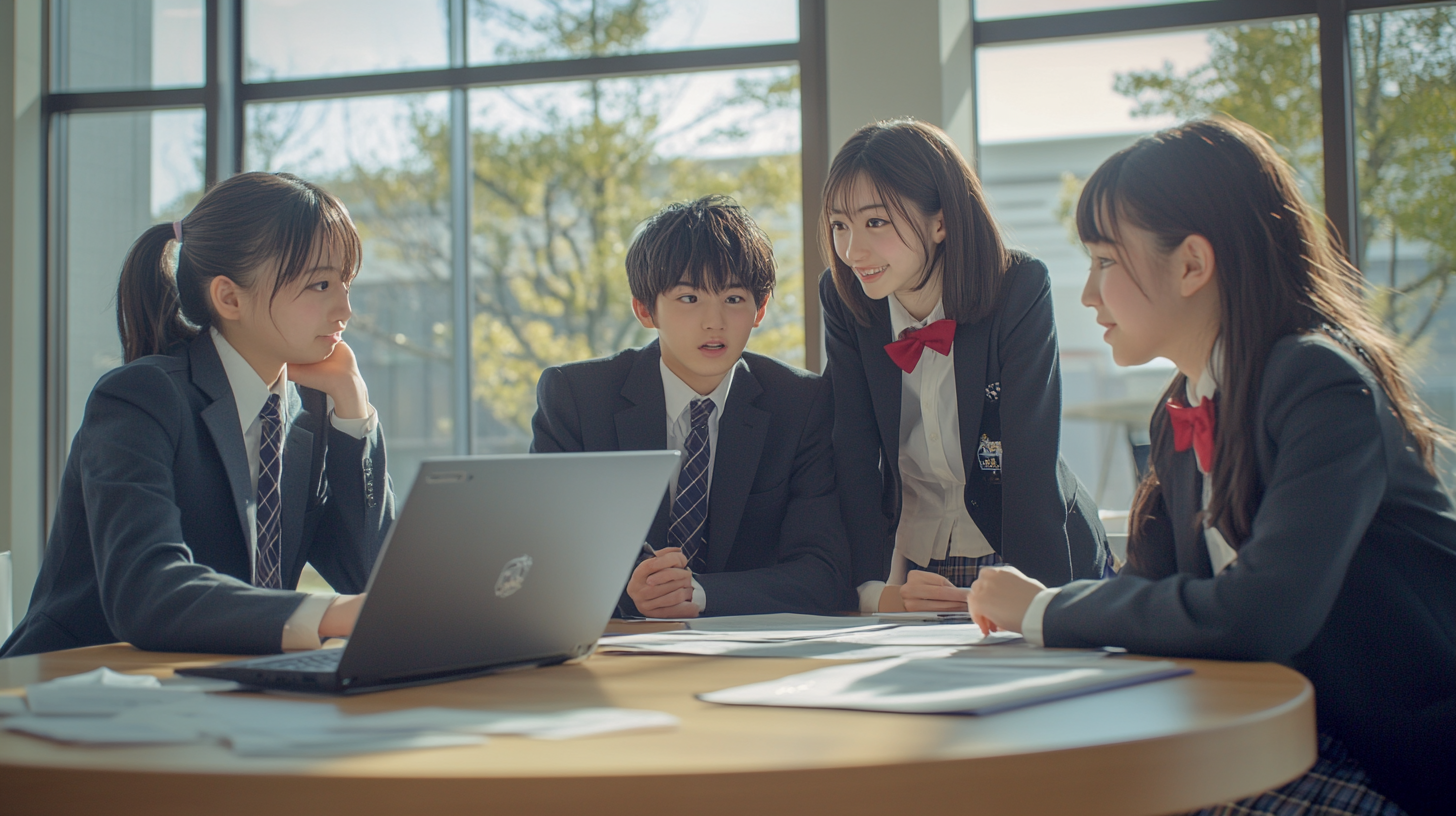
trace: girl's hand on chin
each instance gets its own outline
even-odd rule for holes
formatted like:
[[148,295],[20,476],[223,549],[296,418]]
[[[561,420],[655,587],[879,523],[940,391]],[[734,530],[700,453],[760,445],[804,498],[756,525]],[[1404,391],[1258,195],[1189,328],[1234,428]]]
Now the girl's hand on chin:
[[298,384],[321,391],[334,399],[334,414],[341,419],[361,419],[368,415],[368,399],[367,388],[357,366],[356,358],[347,343],[340,341],[329,356],[314,364],[288,364],[288,378]]

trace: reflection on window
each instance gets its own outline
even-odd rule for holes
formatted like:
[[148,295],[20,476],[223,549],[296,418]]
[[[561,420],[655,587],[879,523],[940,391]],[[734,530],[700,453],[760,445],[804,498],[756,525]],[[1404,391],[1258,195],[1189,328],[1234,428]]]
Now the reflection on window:
[[1410,349],[1420,375],[1422,396],[1448,426],[1456,421],[1456,310],[1450,290],[1456,247],[1456,127],[1451,118],[1456,102],[1456,7],[1450,6],[1351,16],[1350,25],[1357,141],[1357,176],[1360,216],[1357,262],[1371,288],[1374,305],[1389,329]]
[[1069,420],[1063,428],[1063,453],[1103,508],[1126,508],[1135,482],[1128,441],[1145,441],[1147,417],[1172,368],[1166,361],[1135,369],[1116,368],[1091,312],[1079,303],[1088,263],[1072,228],[1071,215],[1083,181],[1104,160],[1142,135],[1186,119],[1221,112],[1240,118],[1271,134],[1284,156],[1292,160],[1313,203],[1321,203],[1322,154],[1317,25],[1312,18],[1204,31],[977,49],[981,138],[980,171],[994,212],[1011,246],[1025,249],[1049,265],[1063,368],[1063,399]]
[[288,171],[316,182],[341,199],[349,209],[364,241],[364,264],[351,289],[352,317],[345,338],[356,356],[389,441],[389,470],[399,495],[406,495],[423,457],[453,454],[451,285],[450,278],[449,158],[445,93],[400,96],[249,106],[247,126],[247,170]]
[[120,90],[201,86],[204,81],[203,41],[204,21],[202,0],[69,0],[52,4],[58,34],[51,79],[55,91]]
[[438,68],[448,65],[446,3],[436,0],[245,0],[244,15],[245,27],[246,81],[258,81]]
[[115,297],[122,263],[132,243],[152,224],[179,219],[200,197],[203,185],[203,115],[201,110],[71,114],[65,116],[64,188],[57,191],[62,197],[67,228],[63,253],[67,341],[66,378],[67,444],[80,426],[87,398],[100,375],[123,363],[115,316]]
[[797,0],[612,0],[469,0],[469,53],[471,65],[578,58],[622,54],[754,45],[799,40]]
[[973,0],[975,20],[986,20],[1038,16],[1120,8],[1131,8],[1160,5],[1174,5],[1207,0]]
[[471,260],[474,319],[472,331],[476,450],[483,453],[525,449],[538,376],[545,366],[610,354],[649,341],[655,334],[633,318],[623,261],[635,227],[664,204],[712,193],[730,194],[746,207],[772,238],[781,276],[767,319],[750,341],[750,349],[803,364],[803,328],[798,76],[795,69],[778,68],[472,90],[471,95],[474,191]]

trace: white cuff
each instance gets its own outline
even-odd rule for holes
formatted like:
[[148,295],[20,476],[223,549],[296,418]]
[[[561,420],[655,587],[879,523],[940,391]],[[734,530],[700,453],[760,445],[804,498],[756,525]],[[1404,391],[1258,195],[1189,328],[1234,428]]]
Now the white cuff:
[[863,613],[875,613],[879,611],[881,596],[886,586],[886,581],[867,581],[857,588],[859,600],[859,611]]
[[693,589],[692,602],[697,608],[699,615],[705,614],[706,605],[706,594],[704,589],[697,579],[693,577],[692,582]]
[[1041,590],[1033,599],[1025,613],[1022,622],[1022,634],[1025,640],[1035,646],[1040,647],[1045,646],[1043,631],[1043,616],[1050,603],[1060,591],[1059,587]]
[[378,424],[377,412],[371,404],[367,406],[366,417],[354,419],[339,418],[334,412],[333,399],[329,397],[328,404],[331,423],[334,428],[351,436],[356,439],[364,439],[373,433]]
[[320,594],[310,593],[287,620],[283,629],[281,646],[283,651],[313,650],[322,647],[318,631],[322,618],[338,594]]

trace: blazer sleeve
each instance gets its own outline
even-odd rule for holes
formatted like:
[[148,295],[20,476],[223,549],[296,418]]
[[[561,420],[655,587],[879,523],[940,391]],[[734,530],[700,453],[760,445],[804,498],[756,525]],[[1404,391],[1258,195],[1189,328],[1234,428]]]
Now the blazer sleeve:
[[885,580],[889,573],[893,542],[890,537],[889,521],[882,509],[884,482],[880,467],[882,448],[869,385],[859,346],[854,317],[847,309],[834,286],[831,273],[827,270],[820,276],[820,297],[826,332],[827,365],[825,375],[831,384],[834,400],[832,439],[834,467],[844,528],[848,535],[850,551],[850,579],[853,587],[872,580]]
[[560,367],[549,367],[542,372],[537,388],[537,409],[532,419],[533,438],[530,447],[531,453],[580,452],[584,450],[580,418],[568,376]]
[[364,591],[376,560],[396,516],[396,503],[386,465],[386,454],[382,423],[376,423],[371,434],[359,440],[333,426],[331,420],[325,415],[325,426],[315,432],[327,434],[324,478],[326,482],[322,505],[314,511],[320,517],[308,547],[308,559],[333,588],[344,593],[359,593]]
[[1128,575],[1103,582],[1080,581],[1067,586],[1049,605],[1042,623],[1045,645],[1060,647],[1118,645],[1138,653],[1212,658],[1286,661],[1312,643],[1334,605],[1350,563],[1387,490],[1388,474],[1379,412],[1383,410],[1371,386],[1334,350],[1310,343],[1299,353],[1272,359],[1263,381],[1258,434],[1265,434],[1274,460],[1260,465],[1267,482],[1247,540],[1240,546],[1238,560],[1215,578],[1201,579],[1182,573],[1155,580]]
[[[90,534],[100,599],[108,626],[117,637],[145,650],[159,651],[231,653],[278,653],[284,623],[306,596],[299,592],[257,588],[195,562],[182,534],[181,513],[175,494],[173,462],[178,450],[177,433],[190,406],[164,371],[150,366],[130,366],[118,370],[97,384],[87,405],[82,434],[78,435],[82,492]],[[234,512],[230,495],[222,507],[187,508],[188,512]]]
[[[1002,557],[1050,586],[1066,584],[1075,575],[1067,528],[1067,509],[1059,477],[1061,414],[1061,381],[1049,275],[1041,262],[1027,261],[1012,268],[1000,320],[998,341],[1001,366],[1000,410],[1003,453],[1002,488]],[[962,394],[959,398],[982,399],[981,394]]]
[[848,581],[848,557],[835,484],[834,459],[831,446],[832,396],[829,384],[820,378],[795,452],[788,488],[789,493],[777,548],[777,564],[752,570],[694,575],[706,592],[708,615],[728,615],[779,612],[824,613],[857,608]]

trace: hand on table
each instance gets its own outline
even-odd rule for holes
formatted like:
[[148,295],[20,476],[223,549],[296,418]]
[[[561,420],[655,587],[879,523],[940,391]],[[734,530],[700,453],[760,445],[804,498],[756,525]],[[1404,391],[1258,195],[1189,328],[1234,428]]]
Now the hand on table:
[[967,610],[967,590],[956,586],[942,575],[922,570],[912,570],[907,575],[905,584],[899,588],[899,595],[905,610],[912,612],[963,612]]
[[1023,618],[1036,595],[1046,588],[1044,584],[1025,575],[1014,567],[984,567],[969,591],[969,608],[973,619],[985,633],[1003,630],[1021,633]]
[[634,570],[627,586],[627,593],[643,616],[661,618],[689,618],[698,616],[698,607],[692,602],[693,594],[692,574],[686,558],[678,548],[664,548],[656,551],[656,556],[642,561]]

